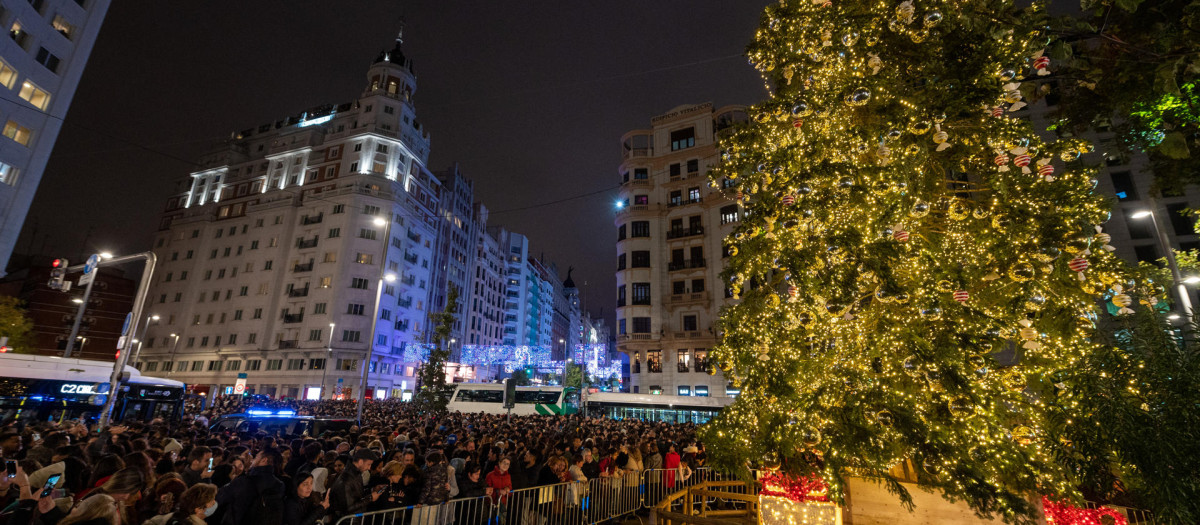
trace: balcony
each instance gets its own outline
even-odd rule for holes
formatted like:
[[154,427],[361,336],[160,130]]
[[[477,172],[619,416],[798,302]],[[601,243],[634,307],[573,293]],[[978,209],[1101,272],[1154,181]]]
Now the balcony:
[[302,323],[303,319],[303,314],[285,314],[283,317],[283,322],[286,324]]
[[625,206],[618,209],[615,212],[616,217],[624,217],[636,213],[648,212],[651,206],[642,204],[644,205],[637,205]]
[[704,303],[707,303],[709,299],[708,291],[701,291],[703,292],[684,293],[671,295],[669,302],[673,304]]
[[298,340],[279,340],[279,349],[294,349],[298,348]]
[[410,275],[399,280],[399,282],[405,285],[410,286],[414,285],[415,281],[415,277]]
[[307,286],[303,288],[294,288],[288,291],[288,296],[294,298],[303,297],[307,297],[309,293],[309,289]]
[[639,187],[647,187],[652,186],[649,179],[632,178],[627,180],[622,183],[622,186]]
[[298,240],[297,247],[299,249],[307,249],[316,248],[318,244],[319,238],[315,236],[314,238],[305,240],[305,239]]
[[304,264],[296,264],[294,267],[294,272],[298,273],[303,272],[308,272],[313,270],[314,266],[314,261],[309,262]]
[[673,239],[680,238],[703,234],[704,232],[703,226],[699,225],[695,225],[687,228],[680,228],[672,229],[667,232],[667,239]]
[[309,216],[307,215],[302,218],[301,225],[312,225],[321,223],[323,220],[323,213],[313,216]]
[[407,262],[411,264],[417,264],[419,259],[418,254],[405,253],[403,259]]
[[401,308],[410,308],[412,305],[412,299],[410,298],[406,298],[397,302],[397,306]]
[[669,202],[667,206],[669,208],[671,208],[693,204],[701,203],[704,199],[701,197],[695,197],[697,198],[685,199],[676,199]]
[[705,336],[705,332],[695,331],[684,331],[682,332],[674,332],[672,336],[676,339],[696,339],[701,338]]
[[415,242],[420,242],[422,237],[418,234],[413,233],[412,231],[408,231],[406,234],[407,238]]
[[646,333],[635,333],[633,334],[623,334],[618,336],[618,340],[625,341],[633,340],[637,341],[650,340],[652,339],[652,334]]
[[676,271],[690,269],[702,268],[706,267],[706,259],[702,258],[694,259],[676,261],[671,261],[668,265],[668,271]]

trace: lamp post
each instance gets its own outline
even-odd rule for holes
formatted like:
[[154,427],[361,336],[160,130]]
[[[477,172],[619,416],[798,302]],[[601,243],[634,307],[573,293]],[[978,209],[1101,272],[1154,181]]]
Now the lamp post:
[[173,346],[170,355],[171,367],[171,371],[168,372],[168,378],[175,370],[175,365],[176,367],[175,358],[176,352],[180,338],[179,334],[173,333],[169,335],[174,338]]
[[1146,210],[1139,210],[1129,216],[1133,219],[1149,218],[1153,225],[1157,239],[1166,256],[1173,280],[1176,286],[1176,291],[1186,320],[1191,321],[1193,310],[1190,295],[1187,290],[1175,257],[1164,231],[1159,225],[1157,215],[1154,211],[1157,207],[1156,201],[1150,200],[1151,208]]
[[380,265],[380,274],[377,284],[375,303],[371,325],[371,329],[367,352],[363,363],[362,376],[357,406],[357,421],[361,424],[368,378],[369,366],[373,357],[373,351],[375,344],[383,288],[385,282],[392,282],[396,279],[395,275],[387,272],[387,262],[389,250],[391,219],[391,213],[389,207],[388,218],[376,217],[372,223],[377,226],[384,226],[383,247]]
[[322,376],[321,394],[320,399],[324,399],[327,381],[326,382],[328,368],[332,359],[332,344],[334,335],[334,331],[336,324],[331,322],[330,327],[329,344],[327,350],[327,356]]
[[132,355],[130,357],[129,362],[137,366],[137,358],[139,357],[142,346],[151,321],[158,321],[161,316],[153,314],[148,316],[143,326],[141,337],[137,339],[138,345]]

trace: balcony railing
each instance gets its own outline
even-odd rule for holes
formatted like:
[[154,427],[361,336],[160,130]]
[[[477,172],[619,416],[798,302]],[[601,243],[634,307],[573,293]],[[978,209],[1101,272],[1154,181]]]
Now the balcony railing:
[[323,213],[313,216],[303,216],[301,223],[303,225],[309,225],[318,224],[323,221]]
[[310,262],[302,264],[296,264],[294,267],[294,272],[308,272],[313,270],[314,266],[314,262],[310,261]]
[[642,179],[632,178],[622,183],[623,185],[640,186],[650,186],[650,182],[649,179]]
[[689,293],[673,294],[670,299],[670,302],[675,303],[707,302],[708,297],[708,293],[706,292],[697,292]]
[[294,349],[298,348],[298,340],[279,340],[279,349]]
[[704,234],[703,226],[697,225],[686,228],[680,228],[672,229],[667,232],[667,239],[673,239]]
[[397,302],[397,306],[403,308],[410,308],[412,305],[412,300],[411,298],[407,298]]
[[635,333],[631,334],[623,334],[618,336],[618,340],[648,340],[652,339],[652,334],[646,333]]
[[289,297],[297,298],[298,297],[307,297],[309,293],[309,289],[307,286],[303,288],[295,288],[291,289],[288,293]]
[[315,238],[305,240],[305,239],[299,240],[297,244],[298,249],[309,249],[317,247],[319,239],[318,237],[313,237]]
[[615,213],[619,217],[627,215],[631,213],[640,212],[644,212],[649,210],[649,205],[643,204],[635,205],[625,206],[617,209]]
[[420,242],[421,240],[421,236],[410,231],[409,230],[406,234],[407,238],[415,242]]
[[633,298],[631,301],[631,305],[638,306],[647,306],[651,305],[651,298]]
[[706,260],[703,258],[696,258],[692,259],[679,261],[673,261],[668,264],[668,271],[675,271],[687,269],[704,268],[706,265]]
[[689,339],[700,338],[704,336],[704,333],[699,331],[683,331],[681,332],[674,332],[673,337],[677,339]]
[[288,324],[299,323],[303,321],[303,314],[287,314],[283,316],[283,323]]
[[687,205],[694,204],[702,202],[702,197],[698,197],[693,199],[677,199],[673,200],[668,203],[668,208],[670,208]]
[[405,261],[411,264],[415,264],[418,262],[419,258],[417,254],[406,253],[403,257]]

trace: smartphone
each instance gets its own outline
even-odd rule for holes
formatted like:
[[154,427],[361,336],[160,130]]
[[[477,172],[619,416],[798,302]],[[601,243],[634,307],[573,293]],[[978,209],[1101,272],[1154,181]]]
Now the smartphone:
[[38,499],[47,497],[51,495],[54,490],[55,485],[56,485],[61,477],[61,474],[52,474],[47,480],[41,493]]
[[40,434],[36,433],[33,433],[32,435],[32,439],[34,442],[42,440],[41,439]]
[[212,471],[213,470],[214,458],[211,458],[211,456],[208,462],[208,467],[206,468],[210,471]]
[[7,460],[5,465],[7,477],[10,478],[15,478],[17,471],[17,462],[14,460]]

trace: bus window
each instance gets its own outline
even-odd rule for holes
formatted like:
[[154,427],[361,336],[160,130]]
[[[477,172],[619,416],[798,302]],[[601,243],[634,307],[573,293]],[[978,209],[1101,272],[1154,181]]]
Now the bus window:
[[561,391],[522,391],[518,390],[516,394],[515,402],[519,404],[557,404],[561,395]]
[[502,390],[477,390],[459,389],[454,401],[459,402],[490,403],[502,403],[504,394]]

